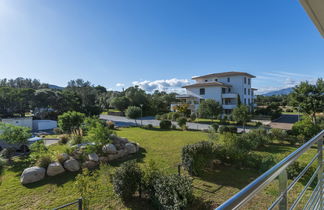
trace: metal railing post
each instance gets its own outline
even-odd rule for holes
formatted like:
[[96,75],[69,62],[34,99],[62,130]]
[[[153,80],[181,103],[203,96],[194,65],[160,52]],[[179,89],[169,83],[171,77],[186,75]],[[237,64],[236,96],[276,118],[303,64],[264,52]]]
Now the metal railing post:
[[318,142],[318,162],[319,166],[318,175],[319,193],[320,193],[319,204],[320,209],[323,209],[323,138],[319,138],[321,139]]
[[286,169],[280,173],[279,177],[279,192],[281,196],[282,194],[282,199],[279,203],[279,210],[287,210],[288,208],[287,190],[288,182],[288,178]]
[[83,206],[82,208],[82,198],[79,198],[78,201],[78,210],[82,210]]

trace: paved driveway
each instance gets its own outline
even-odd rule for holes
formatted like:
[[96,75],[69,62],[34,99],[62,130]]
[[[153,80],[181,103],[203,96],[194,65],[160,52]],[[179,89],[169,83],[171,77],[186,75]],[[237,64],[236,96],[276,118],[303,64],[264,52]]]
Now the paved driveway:
[[[109,120],[114,122],[116,126],[123,127],[131,126],[135,126],[135,120],[129,119],[125,117],[120,116],[104,115],[100,115],[100,118],[105,120]],[[151,125],[159,127],[160,120],[153,119],[155,118],[153,117],[144,117],[142,118],[137,120],[138,125],[141,125],[141,123],[144,125],[153,124]],[[210,125],[206,124],[196,123],[188,122],[187,125],[189,129],[201,130],[205,130],[210,128]],[[238,127],[238,132],[241,132],[243,129],[240,127]],[[177,125],[176,121],[171,123],[177,126]],[[250,129],[246,129],[247,131]]]
[[289,130],[291,129],[294,123],[298,121],[298,115],[294,115],[284,114],[282,116],[270,123],[270,126],[273,128],[277,128]]

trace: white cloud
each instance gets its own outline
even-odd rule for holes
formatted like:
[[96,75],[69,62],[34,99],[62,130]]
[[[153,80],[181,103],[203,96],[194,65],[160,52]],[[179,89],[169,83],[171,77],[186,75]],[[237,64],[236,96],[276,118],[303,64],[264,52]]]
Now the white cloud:
[[167,80],[163,80],[147,81],[149,80],[141,81],[135,81],[131,84],[139,86],[142,89],[148,92],[152,92],[156,90],[170,92],[176,92],[180,93],[184,91],[181,87],[185,85],[189,84],[189,80],[185,79],[180,79],[175,78]]
[[116,86],[119,87],[124,87],[126,85],[122,83],[117,83]]

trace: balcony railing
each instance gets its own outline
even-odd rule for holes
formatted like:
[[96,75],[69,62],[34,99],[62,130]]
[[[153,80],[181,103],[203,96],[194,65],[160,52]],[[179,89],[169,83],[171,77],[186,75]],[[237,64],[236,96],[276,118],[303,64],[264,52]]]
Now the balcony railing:
[[222,93],[222,98],[237,98],[238,96],[238,94],[236,93]]
[[[218,210],[229,209],[237,209],[244,206],[249,201],[259,192],[270,184],[274,179],[279,178],[279,195],[267,209],[278,209],[282,210],[291,209],[295,209],[300,202],[311,185],[311,184],[316,183],[316,185],[308,199],[303,205],[302,209],[323,209],[323,145],[324,129],[322,131],[284,159],[260,176],[258,178],[217,208]],[[317,145],[317,152],[308,163],[304,169],[300,172],[298,176],[288,184],[287,171],[287,167],[290,165],[306,152],[314,145]],[[313,173],[305,186],[289,207],[288,205],[288,193],[305,174],[311,166],[317,159],[318,164],[314,173]]]

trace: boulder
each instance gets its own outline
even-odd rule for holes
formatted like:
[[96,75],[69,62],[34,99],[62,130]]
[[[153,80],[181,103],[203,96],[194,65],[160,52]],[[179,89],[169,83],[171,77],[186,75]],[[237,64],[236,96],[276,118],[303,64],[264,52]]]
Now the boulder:
[[118,154],[110,154],[107,156],[107,160],[110,161],[115,160],[119,158]]
[[66,170],[67,169],[69,171],[73,172],[78,171],[80,170],[80,166],[79,162],[75,159],[74,158],[70,158],[70,159],[64,162],[64,166]]
[[123,137],[119,137],[115,136],[116,137],[112,138],[113,140],[113,144],[125,144],[129,142],[127,138]]
[[41,167],[33,166],[35,167],[26,168],[23,172],[21,176],[20,180],[22,184],[27,184],[39,181],[43,179],[45,177],[46,169]]
[[129,154],[132,154],[137,152],[138,151],[137,147],[138,146],[132,143],[126,143],[125,146],[126,149]]
[[62,162],[64,162],[69,159],[69,155],[65,153],[63,153],[59,155],[61,159]]
[[65,171],[62,165],[58,162],[53,162],[55,163],[50,163],[47,169],[47,175],[50,176],[54,176],[62,173],[65,172]]
[[98,162],[92,161],[85,161],[82,165],[83,168],[93,169],[97,167],[98,166]]
[[88,159],[89,161],[93,161],[98,162],[99,160],[99,158],[97,154],[96,153],[92,153],[88,155]]
[[109,158],[104,156],[100,157],[99,156],[99,161],[102,162],[107,163],[109,160]]
[[114,144],[107,144],[103,146],[102,151],[105,153],[109,154],[113,154],[117,153],[117,150]]

